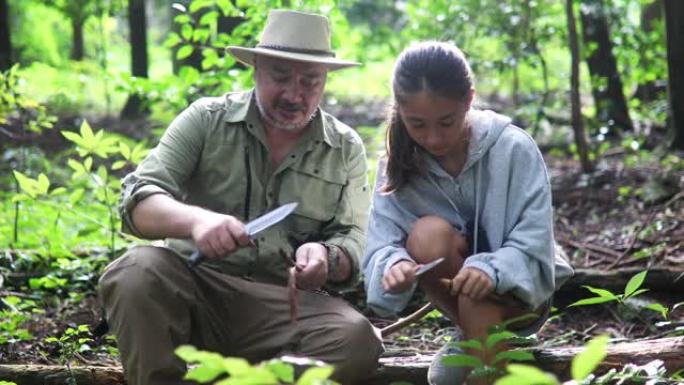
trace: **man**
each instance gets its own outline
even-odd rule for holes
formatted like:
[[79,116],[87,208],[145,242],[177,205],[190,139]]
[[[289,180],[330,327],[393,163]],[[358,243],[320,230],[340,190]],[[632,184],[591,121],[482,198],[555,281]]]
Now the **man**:
[[[100,281],[100,290],[111,329],[115,332],[129,385],[181,384],[186,366],[173,352],[180,344],[190,344],[228,356],[240,356],[254,362],[286,354],[310,357],[335,365],[334,378],[346,384],[361,379],[373,370],[383,346],[370,323],[343,301],[318,290],[324,286],[339,287],[355,284],[359,273],[359,258],[364,247],[369,198],[365,152],[358,134],[319,108],[328,71],[358,65],[335,58],[330,48],[329,24],[324,16],[290,11],[271,11],[259,44],[254,48],[228,47],[227,51],[243,63],[254,66],[255,90],[196,101],[173,121],[155,149],[123,182],[122,215],[125,230],[148,239],[166,238],[166,247],[136,247],[108,266]],[[294,213],[251,239],[246,233],[245,223],[287,202],[299,202]],[[287,288],[288,270],[295,263],[299,317],[292,323]],[[197,248],[207,259],[193,268],[187,266],[185,258]]]

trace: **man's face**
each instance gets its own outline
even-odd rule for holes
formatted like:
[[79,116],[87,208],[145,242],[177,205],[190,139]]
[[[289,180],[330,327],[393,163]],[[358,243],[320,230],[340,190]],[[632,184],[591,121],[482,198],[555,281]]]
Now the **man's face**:
[[313,117],[322,97],[327,75],[327,69],[325,65],[293,61],[257,55],[255,67],[256,94],[259,111],[265,124],[270,127],[292,131],[300,130],[307,126]]

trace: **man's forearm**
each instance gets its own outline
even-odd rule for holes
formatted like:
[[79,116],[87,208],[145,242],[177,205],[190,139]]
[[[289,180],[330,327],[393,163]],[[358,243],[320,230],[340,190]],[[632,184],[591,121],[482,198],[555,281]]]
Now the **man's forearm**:
[[153,239],[168,238],[191,238],[193,225],[198,217],[202,214],[204,210],[195,206],[190,206],[180,202],[164,194],[154,194],[139,202],[135,207],[132,213],[132,219],[137,229],[147,238]]

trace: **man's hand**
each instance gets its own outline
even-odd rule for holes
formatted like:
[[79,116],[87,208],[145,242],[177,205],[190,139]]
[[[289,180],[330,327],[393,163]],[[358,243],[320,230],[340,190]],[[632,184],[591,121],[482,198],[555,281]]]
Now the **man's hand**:
[[295,252],[296,274],[296,280],[297,286],[301,289],[316,289],[320,288],[326,283],[328,274],[327,250],[322,244],[318,243],[310,242],[301,245]]
[[461,269],[458,273],[452,280],[450,293],[452,296],[463,295],[473,300],[482,300],[494,291],[494,283],[486,273],[476,268],[469,267]]
[[204,211],[194,222],[191,231],[192,237],[198,248],[204,255],[210,258],[222,257],[231,254],[240,247],[244,247],[250,245],[251,241],[247,234],[243,223],[233,216]]
[[403,292],[409,289],[416,280],[416,272],[419,267],[416,263],[410,261],[402,260],[391,267],[385,275],[382,281],[384,291],[395,294]]

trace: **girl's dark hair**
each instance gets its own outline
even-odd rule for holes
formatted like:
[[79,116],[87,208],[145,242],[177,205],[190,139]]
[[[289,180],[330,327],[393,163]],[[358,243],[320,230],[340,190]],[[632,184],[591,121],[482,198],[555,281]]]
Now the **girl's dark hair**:
[[442,97],[454,100],[465,101],[473,84],[473,77],[470,67],[461,50],[452,44],[441,42],[424,42],[411,46],[403,51],[396,62],[393,74],[392,87],[394,97],[387,123],[386,149],[387,153],[387,181],[381,191],[388,192],[396,190],[406,183],[410,175],[419,172],[422,167],[421,162],[417,154],[417,145],[409,136],[405,126],[399,115],[399,105],[405,97],[416,94],[422,91],[428,91]]

